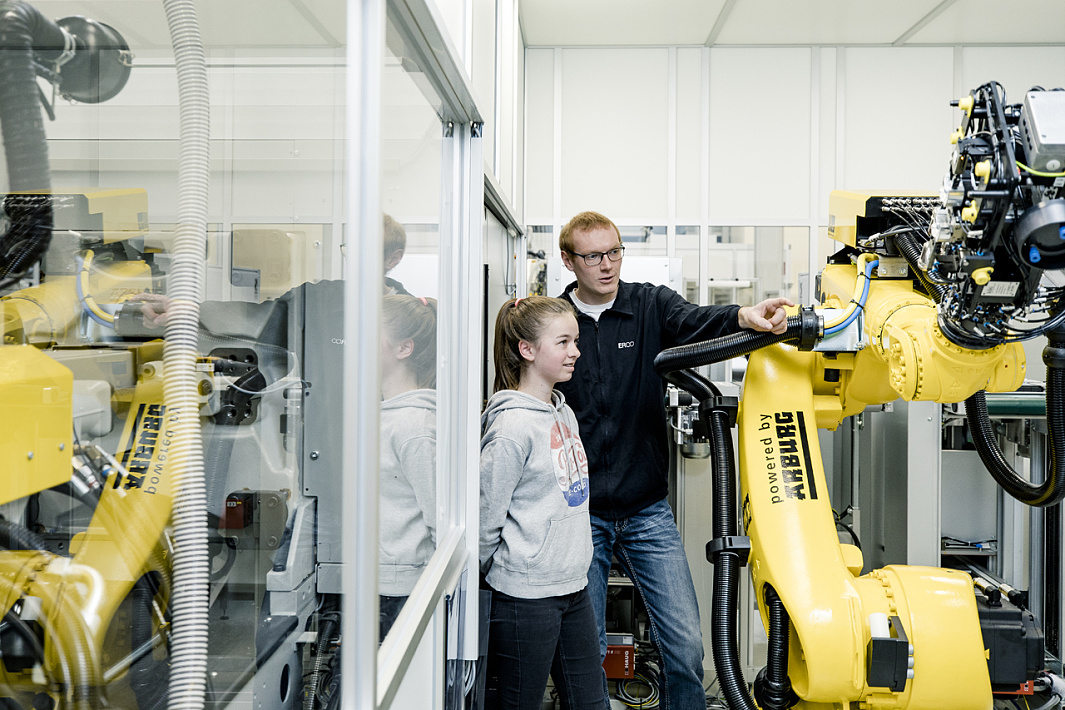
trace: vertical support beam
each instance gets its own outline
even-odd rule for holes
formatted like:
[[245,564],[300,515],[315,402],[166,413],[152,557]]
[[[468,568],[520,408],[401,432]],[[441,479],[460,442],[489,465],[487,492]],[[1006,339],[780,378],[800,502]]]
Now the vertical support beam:
[[[1045,627],[1046,620],[1045,597],[1044,592],[1047,578],[1044,571],[1046,512],[1043,508],[1030,507],[1028,533],[1029,537],[1028,554],[1029,576],[1027,587],[1029,591],[1029,607],[1036,616],[1039,623]],[[1029,421],[1029,454],[1031,479],[1034,484],[1042,483],[1045,479],[1046,466],[1045,459],[1045,436],[1036,425],[1037,421]]]
[[820,98],[821,94],[820,79],[820,47],[812,47],[810,63],[810,84],[811,88],[810,109],[810,151],[809,155],[810,173],[810,197],[808,221],[809,232],[808,237],[809,243],[807,264],[809,289],[807,294],[807,305],[812,305],[818,300],[814,293],[815,275],[820,265],[818,250],[819,246],[819,222],[821,194],[820,173]]
[[494,73],[493,77],[494,93],[494,100],[491,109],[491,117],[493,128],[493,148],[492,173],[499,183],[503,182],[500,174],[501,156],[501,122],[503,27],[500,9],[501,3],[509,0],[495,0],[494,7],[494,25],[495,29],[494,48]]
[[383,68],[385,13],[385,0],[365,0],[348,7],[346,152],[347,188],[345,197],[349,246],[345,251],[344,332],[346,336],[343,364],[344,378],[342,418],[351,435],[342,442],[343,470],[354,473],[343,481],[342,495],[351,514],[344,516],[342,557],[343,613],[342,631],[345,639],[341,691],[348,707],[375,708],[377,701],[376,687],[378,632],[378,516],[380,313],[383,283],[380,201],[381,88]]
[[[518,96],[524,94],[524,78],[519,71],[519,65],[524,68],[524,60],[519,64],[518,57],[519,52],[524,54],[524,41],[521,33],[518,0],[507,0],[512,4],[511,15],[512,20],[511,37],[511,50],[513,66],[512,81],[512,119],[516,125],[519,114],[519,104],[524,107],[524,101],[520,102]],[[521,136],[515,129],[512,139],[511,148],[511,178],[509,194],[514,201],[518,198],[519,153],[524,151],[518,147],[524,144],[524,130],[525,122],[521,121],[523,129]],[[525,202],[522,198],[521,206],[511,205],[519,211],[519,216],[524,229],[524,210]],[[520,261],[524,265],[525,256],[522,250]],[[519,163],[524,170],[524,159]],[[519,95],[519,87],[523,89]]]
[[836,122],[835,128],[836,144],[835,160],[836,164],[834,189],[847,189],[845,162],[846,128],[845,114],[846,106],[846,67],[847,47],[837,47],[836,54]]
[[553,143],[553,243],[551,253],[556,256],[561,256],[557,245],[559,233],[564,222],[562,211],[562,132],[563,128],[562,111],[563,49],[557,46],[553,53],[554,66]]
[[676,254],[676,218],[677,184],[676,177],[677,147],[677,49],[674,45],[668,48],[668,93],[667,126],[667,242],[667,258],[673,258]]
[[700,138],[700,254],[699,292],[699,303],[706,306],[709,302],[709,290],[708,286],[709,264],[710,221],[709,212],[709,160],[710,138],[710,47],[704,47],[701,51],[702,66],[701,79],[702,99],[701,103]]
[[906,504],[907,508],[906,525],[906,563],[910,565],[940,566],[941,508],[941,405],[934,402],[908,402],[906,431]]
[[455,516],[454,524],[464,526],[469,573],[466,578],[464,641],[458,657],[467,660],[477,660],[478,654],[479,616],[477,574],[479,563],[480,396],[481,354],[479,346],[485,307],[478,286],[482,281],[484,213],[483,143],[479,126],[465,126],[463,134],[464,149],[468,156],[462,166],[460,231],[456,236],[457,252],[454,272],[459,280],[452,292],[455,296],[449,310],[453,317],[453,332],[458,334],[456,346],[453,350],[453,370],[456,374],[452,396],[452,419],[456,424],[456,432],[449,441],[454,442],[449,472],[453,482],[452,507]]

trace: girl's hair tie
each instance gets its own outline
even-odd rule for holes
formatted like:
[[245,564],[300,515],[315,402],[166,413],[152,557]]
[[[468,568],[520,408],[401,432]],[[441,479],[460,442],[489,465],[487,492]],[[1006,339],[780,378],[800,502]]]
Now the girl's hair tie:
[[418,298],[424,306],[428,306],[427,301],[425,297],[421,296],[418,297]]
[[518,305],[523,299],[524,298],[516,298],[513,304],[512,304],[515,309]]

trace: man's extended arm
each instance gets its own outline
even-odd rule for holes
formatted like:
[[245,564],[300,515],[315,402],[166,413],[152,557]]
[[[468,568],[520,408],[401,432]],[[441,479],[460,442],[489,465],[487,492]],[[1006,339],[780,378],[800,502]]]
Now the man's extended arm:
[[743,307],[738,312],[739,327],[752,330],[779,334],[785,332],[787,315],[784,309],[785,306],[794,306],[795,304],[785,297],[778,297],[765,300],[753,306]]

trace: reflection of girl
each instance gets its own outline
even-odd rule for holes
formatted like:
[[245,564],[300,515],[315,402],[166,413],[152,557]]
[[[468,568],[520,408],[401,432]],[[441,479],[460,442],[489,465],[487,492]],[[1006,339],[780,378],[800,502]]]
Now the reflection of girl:
[[388,295],[383,298],[383,327],[381,347],[382,391],[380,468],[380,529],[379,574],[380,631],[383,639],[435,548],[436,474],[436,300],[405,295]]
[[576,346],[578,328],[572,306],[561,300],[536,296],[505,303],[497,319],[495,341],[496,389],[482,418],[480,522],[480,563],[493,592],[488,653],[486,708],[540,710],[549,672],[566,708],[573,710],[601,710],[605,706],[597,624],[586,588],[592,548],[588,501],[588,467],[575,416],[553,385],[570,379],[579,353]]

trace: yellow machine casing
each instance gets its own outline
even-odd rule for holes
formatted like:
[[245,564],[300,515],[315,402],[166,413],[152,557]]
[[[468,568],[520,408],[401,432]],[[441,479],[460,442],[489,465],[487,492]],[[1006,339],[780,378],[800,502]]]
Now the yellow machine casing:
[[[823,377],[818,355],[776,345],[751,354],[738,420],[743,524],[752,544],[749,565],[764,624],[769,625],[762,600],[763,585],[770,584],[777,591],[791,619],[788,670],[801,709],[904,708],[911,710],[990,710],[992,697],[971,577],[961,572],[925,567],[887,567],[860,577],[864,559],[857,547],[840,543],[834,525],[818,440],[811,382]],[[900,694],[867,685],[867,660],[870,637],[868,617],[873,612],[899,617],[914,647],[914,677]]]
[[[971,576],[958,571],[917,566],[888,566],[861,576],[863,557],[857,547],[840,543],[835,527],[818,440],[818,428],[836,428],[843,417],[861,412],[868,404],[883,404],[896,399],[959,402],[980,390],[1009,391],[1021,384],[1025,369],[1023,349],[1015,343],[976,352],[956,347],[938,329],[935,303],[914,290],[909,279],[873,279],[868,288],[861,348],[856,352],[801,352],[791,346],[777,345],[752,352],[746,373],[738,423],[742,517],[751,545],[749,564],[764,624],[769,624],[762,596],[765,583],[775,588],[791,620],[788,673],[803,710],[894,708],[913,710],[991,710],[991,686]],[[899,693],[867,684],[872,612],[898,618],[913,647],[913,676]],[[855,291],[857,268],[854,264],[829,265],[822,274],[822,297],[827,307],[841,308]]]
[[87,233],[98,235],[104,243],[121,241],[146,234],[148,230],[148,204],[146,188],[104,189],[100,188],[72,189],[57,188],[52,190],[55,230],[70,229],[83,234]]
[[5,474],[0,485],[0,503],[10,502],[66,482],[70,479],[71,469],[73,375],[71,371],[34,347],[21,345],[2,345],[0,349],[0,400],[3,404],[5,423],[0,429],[0,456]]

